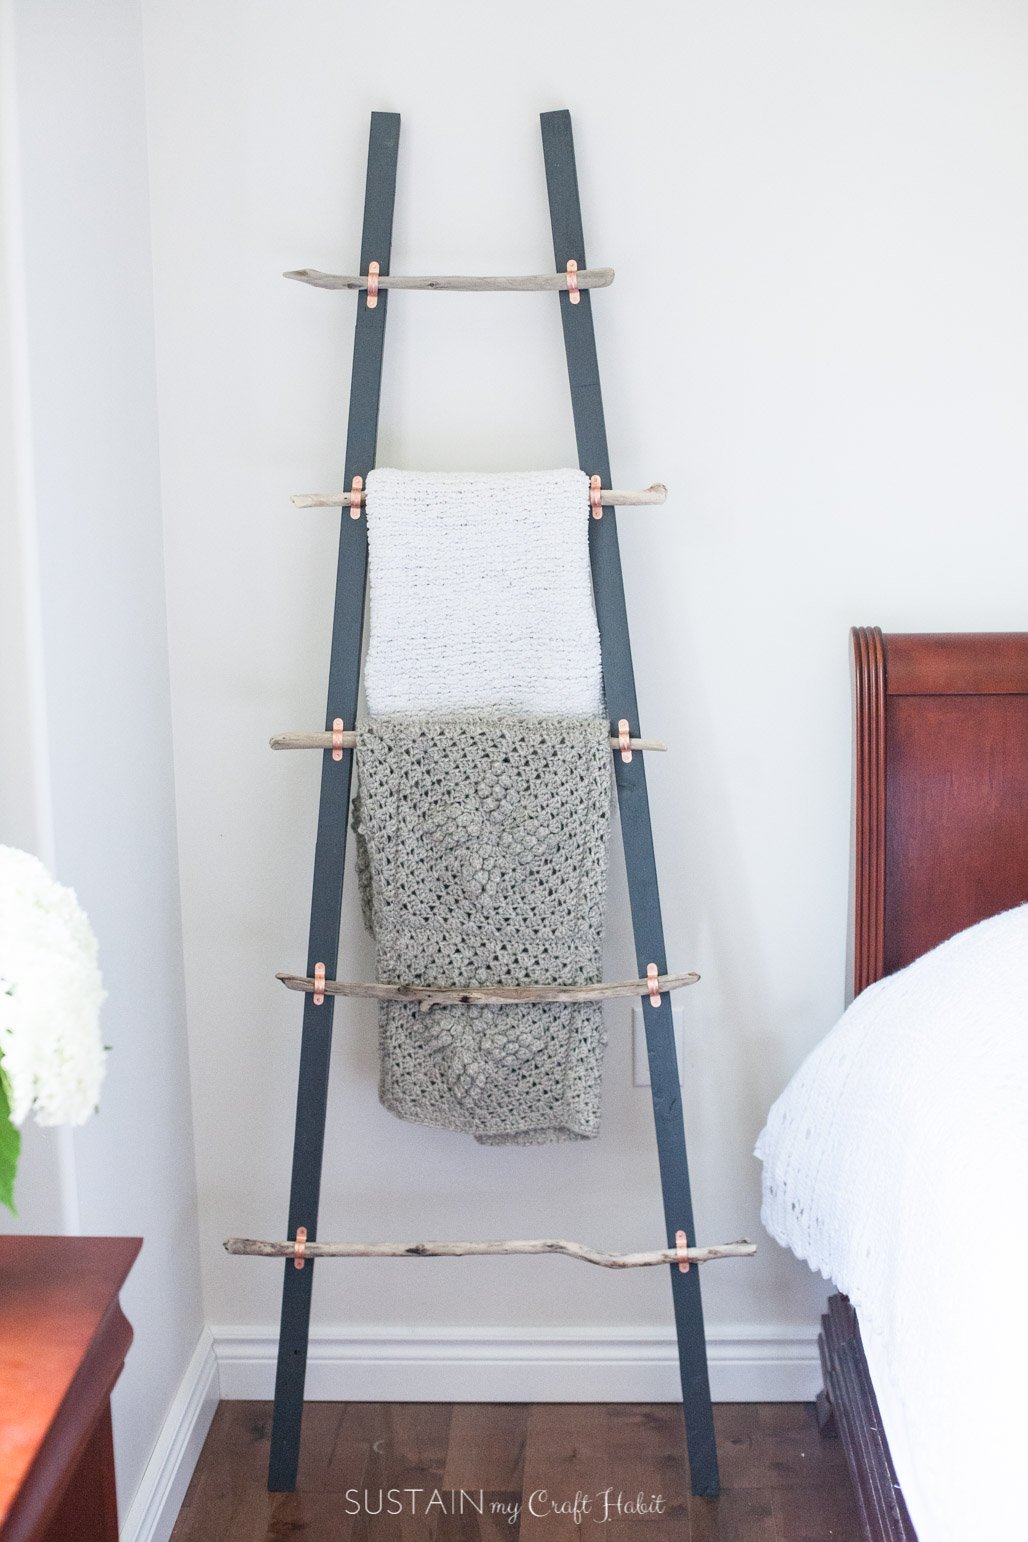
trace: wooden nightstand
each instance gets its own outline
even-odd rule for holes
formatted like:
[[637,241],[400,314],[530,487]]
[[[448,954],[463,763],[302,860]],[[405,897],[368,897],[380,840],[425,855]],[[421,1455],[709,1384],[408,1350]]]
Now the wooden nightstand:
[[0,1539],[4,1542],[117,1542],[118,1527],[110,1405],[110,1397],[132,1339],[132,1331],[117,1296],[143,1243],[135,1238],[38,1237],[0,1236]]

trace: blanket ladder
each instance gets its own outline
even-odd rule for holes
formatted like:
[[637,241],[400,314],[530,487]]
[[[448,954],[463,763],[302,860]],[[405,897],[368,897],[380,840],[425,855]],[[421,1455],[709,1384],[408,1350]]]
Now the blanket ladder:
[[[344,474],[345,493],[296,495],[300,507],[340,507],[340,531],[325,729],[318,733],[279,735],[272,746],[323,751],[306,975],[279,975],[288,987],[305,992],[287,1236],[284,1241],[228,1240],[231,1253],[284,1258],[285,1265],[268,1488],[291,1491],[296,1485],[315,1258],[555,1253],[612,1268],[669,1265],[692,1492],[711,1497],[720,1493],[698,1270],[690,1264],[754,1253],[749,1242],[697,1248],[669,991],[698,977],[668,973],[643,755],[664,745],[641,738],[614,506],[663,503],[666,489],[660,484],[636,492],[614,490],[611,478],[589,291],[611,283],[613,271],[587,267],[570,114],[556,110],[540,115],[556,272],[526,277],[392,277],[389,272],[400,119],[398,114],[374,112],[371,123],[359,275],[337,276],[306,269],[285,275],[318,288],[358,290]],[[556,1238],[500,1242],[320,1243],[316,1241],[335,995],[414,996],[403,984],[355,984],[325,978],[337,960],[367,576],[366,522],[361,516],[364,480],[375,464],[385,324],[390,289],[552,290],[559,298],[580,468],[589,476],[589,548],[639,980],[585,988],[596,996],[639,996],[643,1003],[667,1247],[647,1253],[608,1254]],[[425,1012],[437,1001],[467,999],[468,991],[445,981],[416,993]],[[570,999],[567,987],[534,987],[534,999]],[[493,1001],[519,999],[516,987],[477,994]]]

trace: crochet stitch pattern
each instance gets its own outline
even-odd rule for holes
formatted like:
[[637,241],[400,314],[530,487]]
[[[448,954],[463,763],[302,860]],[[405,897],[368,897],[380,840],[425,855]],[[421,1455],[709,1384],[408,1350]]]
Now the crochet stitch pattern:
[[368,715],[488,709],[590,715],[603,714],[599,635],[594,608],[588,545],[588,478],[576,469],[518,473],[418,473],[381,468],[369,472],[366,489],[370,606],[369,642],[364,675]]
[[[612,772],[608,722],[601,717],[464,712],[444,715],[396,714],[370,718],[360,728],[353,824],[358,836],[357,869],[364,909],[376,942],[378,979],[386,981],[452,985],[594,983],[600,979]],[[606,1041],[599,1003],[538,1003],[497,1006],[435,1006],[423,1014],[415,1002],[380,1004],[380,1099],[387,1108],[405,1120],[470,1133],[484,1144],[528,1144],[588,1138],[598,1133],[602,1056]]]

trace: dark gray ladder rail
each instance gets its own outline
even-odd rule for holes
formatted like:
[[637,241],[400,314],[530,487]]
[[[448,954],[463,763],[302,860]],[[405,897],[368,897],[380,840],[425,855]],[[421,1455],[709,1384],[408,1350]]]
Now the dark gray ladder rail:
[[[696,1240],[670,994],[664,993],[657,1009],[642,998],[668,1247],[674,1247],[676,1230],[685,1229],[691,1244]],[[699,1496],[717,1496],[720,1490],[698,1267],[684,1274],[670,1266],[692,1491]],[[618,719],[627,718],[632,736],[640,735],[631,648],[614,508],[605,508],[601,520],[590,520],[590,555],[601,646],[605,697],[614,735]],[[640,979],[652,961],[663,974],[667,966],[643,755],[636,754],[628,764],[614,758],[631,912]],[[559,295],[580,468],[589,475],[599,474],[603,487],[612,485],[589,291],[582,291],[576,305],[565,290]],[[586,261],[570,112],[563,110],[540,115],[556,269],[562,272],[571,258],[583,269]]]
[[[318,1007],[305,996],[287,1236],[294,1240],[298,1226],[306,1226],[310,1241],[316,1239],[325,1130],[334,1005],[331,994]],[[290,1259],[285,1266],[268,1485],[272,1491],[291,1491],[296,1485],[307,1356],[314,1263],[297,1270]],[[350,750],[336,763],[328,750],[323,755],[312,895],[307,974],[322,961],[330,978],[336,971],[353,757]],[[366,519],[353,520],[344,508],[341,517],[325,729],[339,716],[352,729],[357,711],[367,565]],[[375,463],[383,351],[388,291],[381,291],[375,309],[360,300],[357,306],[343,485],[349,488],[354,474],[366,478]],[[389,273],[400,119],[398,114],[374,112],[371,117],[360,271],[366,275],[370,261],[379,261],[381,274]]]

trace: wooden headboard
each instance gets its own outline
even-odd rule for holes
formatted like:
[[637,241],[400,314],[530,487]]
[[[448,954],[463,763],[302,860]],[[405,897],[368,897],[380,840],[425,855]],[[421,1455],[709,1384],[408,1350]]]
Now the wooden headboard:
[[884,634],[877,628],[854,628],[856,731],[856,895],[854,985],[856,993],[967,926],[1028,899],[1028,633]]

